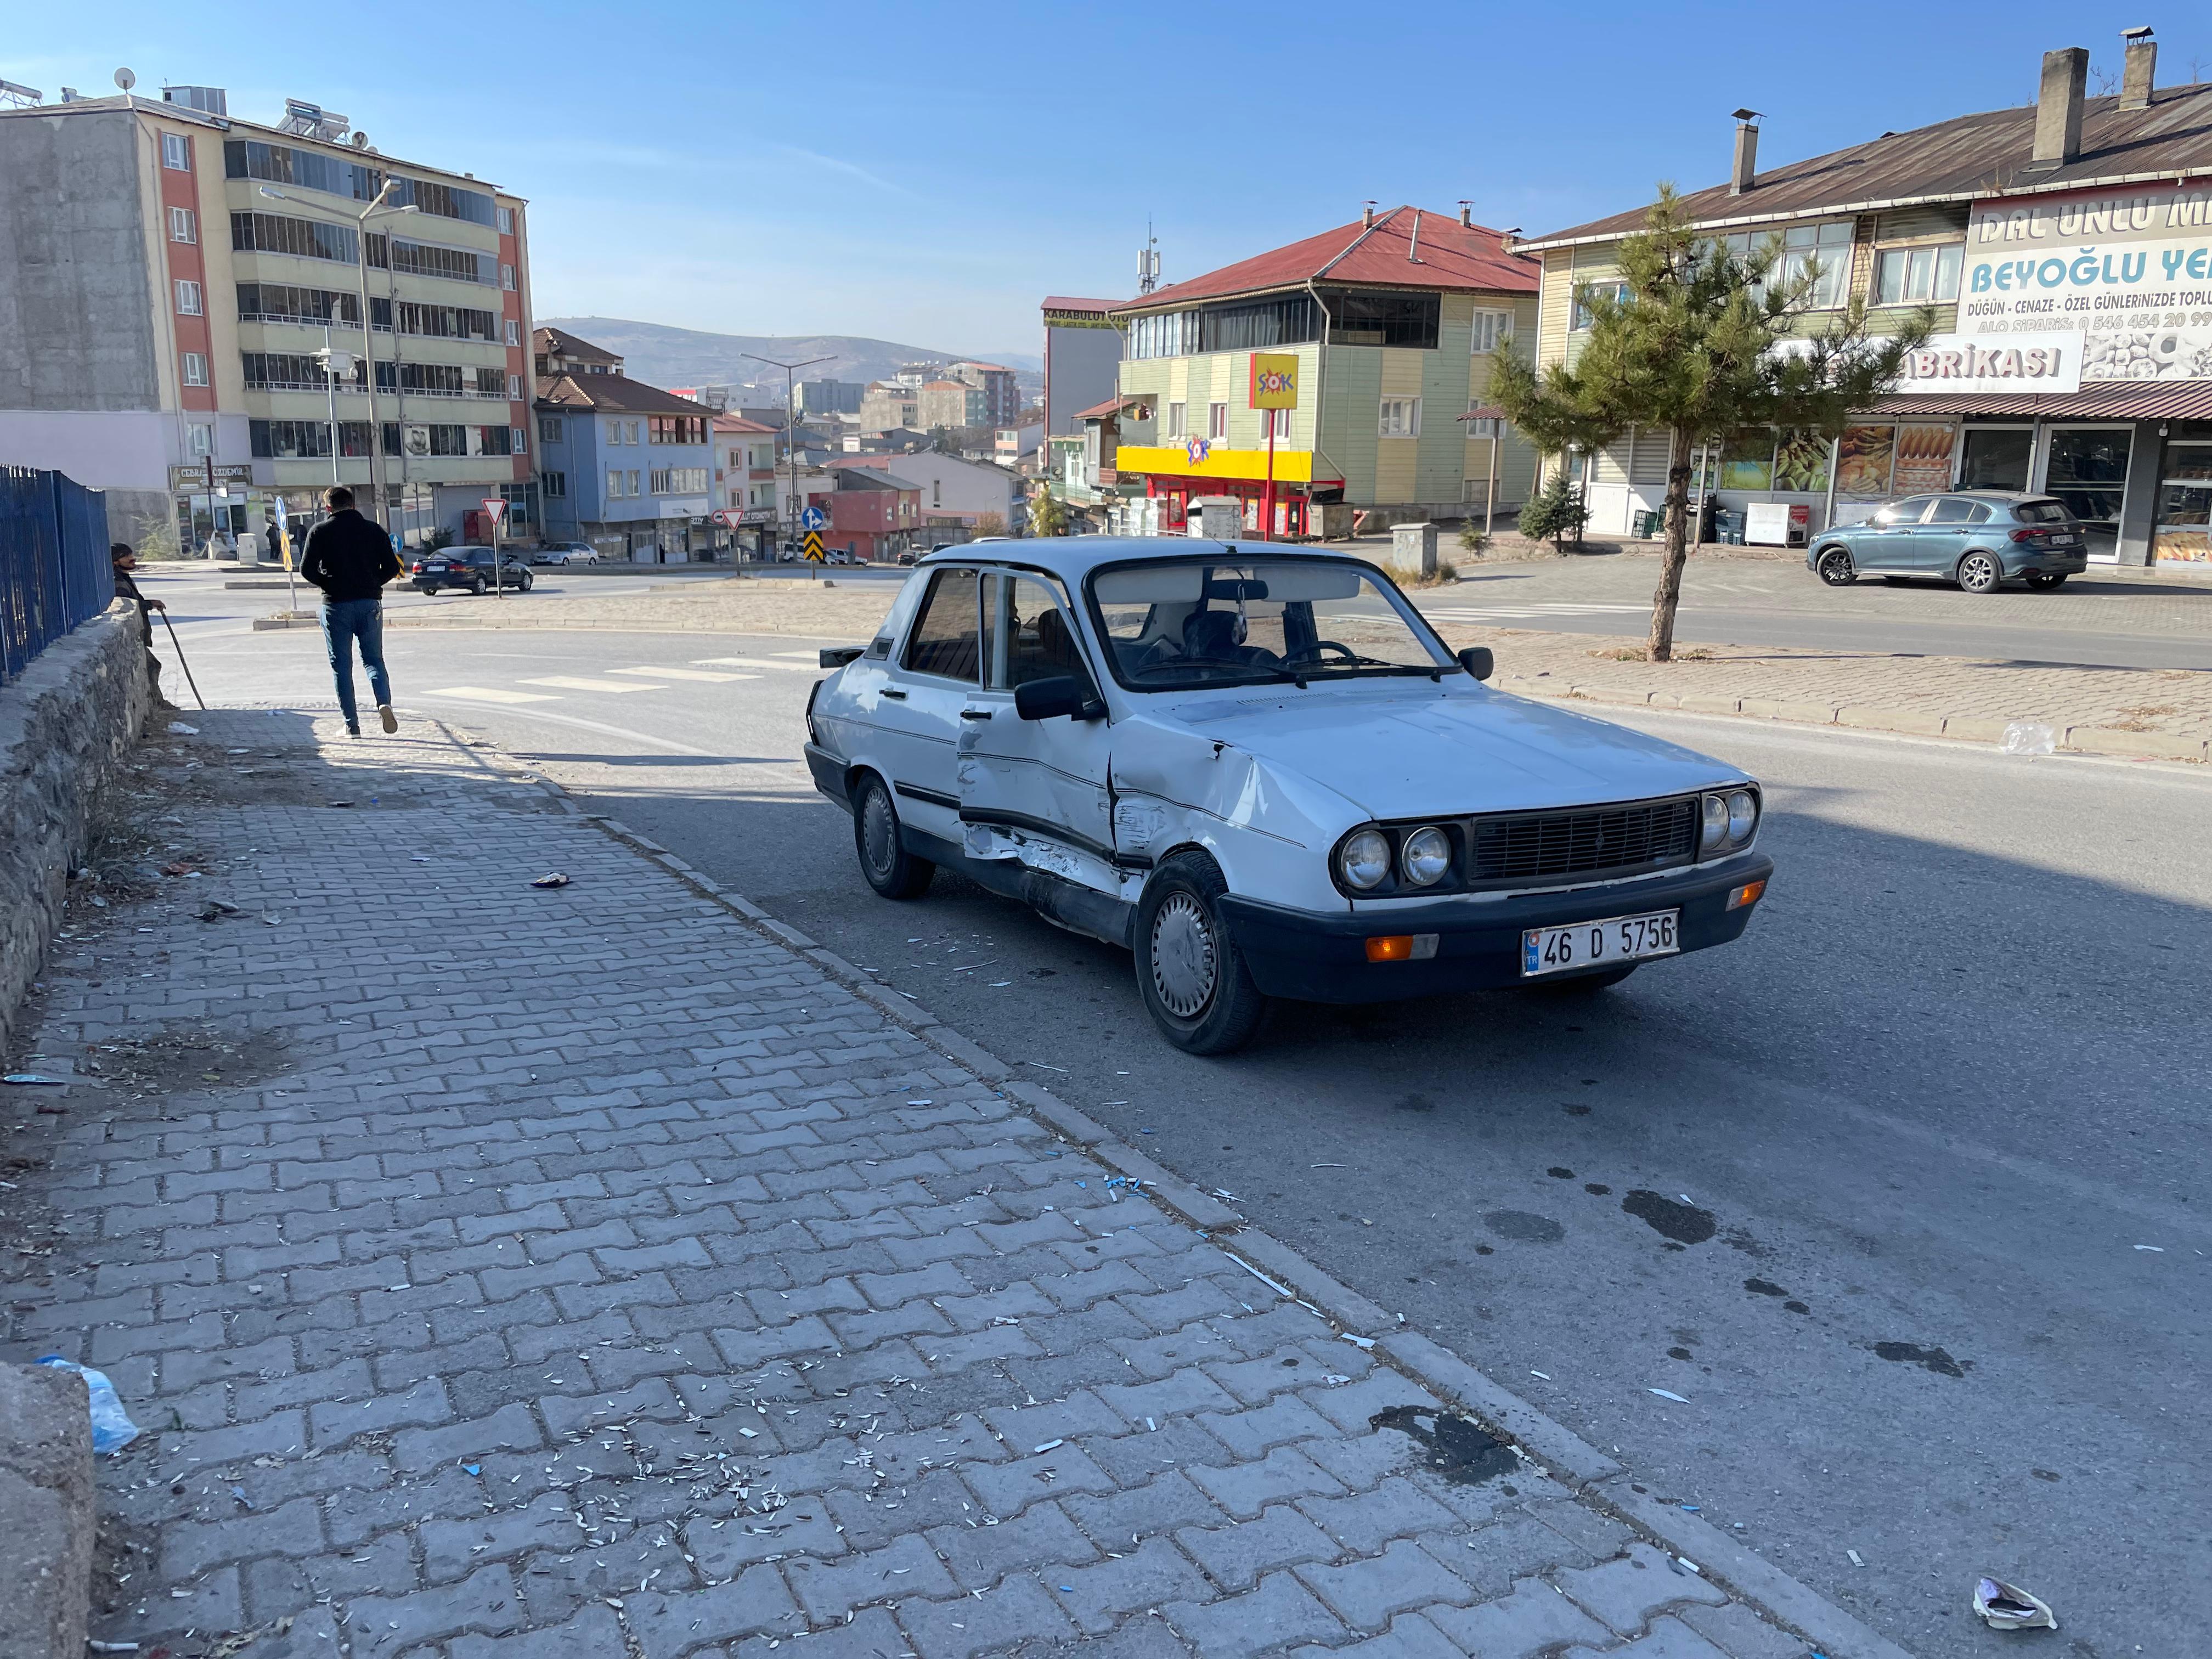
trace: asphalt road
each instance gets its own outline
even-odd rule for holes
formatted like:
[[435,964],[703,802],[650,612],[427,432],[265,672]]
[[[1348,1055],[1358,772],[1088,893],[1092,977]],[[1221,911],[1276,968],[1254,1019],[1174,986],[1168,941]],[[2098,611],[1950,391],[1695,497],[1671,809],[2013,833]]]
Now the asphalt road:
[[[2029,761],[1947,744],[1640,712],[1632,723],[1735,760],[1766,781],[1776,884],[1746,939],[1578,1000],[1508,992],[1364,1010],[1284,1009],[1243,1056],[1198,1061],[1158,1041],[1135,996],[1129,960],[949,878],[910,906],[874,899],[855,873],[844,816],[811,795],[797,759],[809,640],[393,630],[387,640],[402,705],[466,722],[927,1006],[1204,1188],[1230,1191],[1251,1218],[1623,1460],[1656,1492],[1702,1513],[1926,1659],[1997,1653],[2023,1639],[1985,1632],[1966,1605],[1978,1572],[2023,1583],[2057,1607],[2073,1655],[2201,1652],[2212,1613],[2212,1440],[2206,1430],[2212,1034],[2203,956],[2212,939],[2212,780],[2186,769],[2060,757]],[[303,631],[254,635],[213,614],[185,629],[203,686],[222,701],[327,702],[319,639]]]

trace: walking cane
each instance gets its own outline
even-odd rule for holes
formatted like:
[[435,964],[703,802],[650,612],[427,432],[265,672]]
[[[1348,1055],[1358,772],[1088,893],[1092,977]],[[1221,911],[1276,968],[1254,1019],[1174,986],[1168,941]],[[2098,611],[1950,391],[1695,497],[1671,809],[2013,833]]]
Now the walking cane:
[[160,615],[178,653],[179,662],[200,708],[205,710],[207,706],[198,688],[174,631],[173,626],[163,611],[155,613]]

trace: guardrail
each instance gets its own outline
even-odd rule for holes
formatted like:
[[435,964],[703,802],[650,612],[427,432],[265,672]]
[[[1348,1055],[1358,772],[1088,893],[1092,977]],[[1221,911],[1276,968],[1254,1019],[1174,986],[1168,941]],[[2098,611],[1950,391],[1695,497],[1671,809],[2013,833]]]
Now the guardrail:
[[107,608],[114,596],[104,493],[78,484],[59,472],[0,466],[0,685],[15,680],[48,645]]

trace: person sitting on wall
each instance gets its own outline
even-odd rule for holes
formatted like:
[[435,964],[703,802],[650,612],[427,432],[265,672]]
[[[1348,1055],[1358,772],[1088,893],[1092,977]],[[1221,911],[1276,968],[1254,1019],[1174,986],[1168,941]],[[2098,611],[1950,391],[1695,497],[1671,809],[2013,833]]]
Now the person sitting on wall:
[[128,544],[116,543],[111,544],[111,558],[117,598],[132,600],[137,605],[147,675],[154,704],[158,708],[174,708],[163,696],[161,686],[161,663],[152,648],[151,611],[167,609],[163,601],[143,595],[130,573],[136,568],[137,556]]

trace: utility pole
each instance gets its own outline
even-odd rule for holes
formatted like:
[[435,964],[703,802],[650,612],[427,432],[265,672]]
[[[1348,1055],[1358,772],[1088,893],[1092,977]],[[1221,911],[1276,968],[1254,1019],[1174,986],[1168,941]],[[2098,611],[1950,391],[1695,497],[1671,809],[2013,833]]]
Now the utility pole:
[[[785,437],[789,483],[787,501],[796,501],[796,459],[793,433],[794,409],[793,376],[796,370],[831,360],[828,356],[791,364],[750,354],[743,354],[747,359],[783,369],[787,377],[787,391]],[[779,514],[779,534],[783,528]]]

